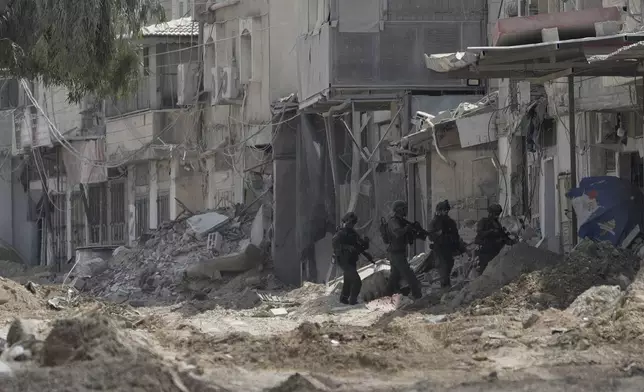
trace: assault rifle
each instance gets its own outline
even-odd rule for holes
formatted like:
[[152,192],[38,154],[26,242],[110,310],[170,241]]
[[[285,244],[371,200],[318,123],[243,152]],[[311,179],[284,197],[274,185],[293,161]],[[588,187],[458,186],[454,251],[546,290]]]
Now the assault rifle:
[[411,228],[411,230],[415,237],[418,238],[424,239],[428,237],[429,237],[429,233],[427,230],[423,229],[420,223],[416,221],[412,223],[403,218],[400,218],[402,221],[404,223]]

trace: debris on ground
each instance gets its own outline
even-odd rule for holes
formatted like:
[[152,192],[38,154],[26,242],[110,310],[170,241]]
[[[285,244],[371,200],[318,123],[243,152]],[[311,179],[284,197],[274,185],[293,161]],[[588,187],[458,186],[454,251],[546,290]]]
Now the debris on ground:
[[635,343],[640,343],[644,342],[644,270],[640,270],[623,296],[612,303],[612,309],[606,309],[603,313],[596,317],[591,319],[587,328],[602,339],[610,342],[621,341]]
[[[115,251],[108,269],[91,277],[83,291],[119,303],[130,301],[153,300],[157,302],[172,302],[193,298],[196,291],[206,293],[226,283],[221,280],[222,271],[243,272],[261,264],[264,259],[264,253],[258,248],[249,244],[249,236],[254,215],[246,214],[236,216],[232,209],[196,215],[190,218],[167,223],[147,235],[148,239],[133,249],[119,248]],[[211,232],[215,229],[221,236],[223,241],[217,249],[208,249],[207,239],[200,234]],[[226,263],[221,262],[222,258],[228,258]]]
[[267,390],[267,392],[323,392],[328,390],[323,383],[310,376],[304,375],[300,373],[295,373],[274,387]]
[[57,320],[44,342],[42,362],[44,366],[59,366],[74,362],[84,361],[117,359],[122,360],[140,357],[153,357],[152,353],[139,344],[129,339],[119,331],[117,327],[104,317],[92,317],[90,318],[81,318]]
[[[621,275],[632,280],[639,269],[640,259],[629,250],[615,248],[609,243],[596,243],[589,240],[582,240],[574,250],[561,261],[557,262],[558,258],[539,258],[540,262],[535,262],[538,250],[525,249],[522,254],[523,260],[517,257],[512,260],[517,265],[507,268],[524,273],[517,279],[479,302],[483,305],[497,308],[510,307],[523,307],[529,309],[539,309],[551,307],[565,309],[578,297],[587,290],[594,286],[618,284]],[[521,261],[531,259],[530,269]],[[495,258],[484,275],[488,273]],[[518,245],[511,249],[520,249]]]
[[543,269],[555,265],[560,264],[562,256],[549,251],[532,247],[525,243],[521,242],[513,246],[506,246],[488,265],[483,274],[475,279],[463,288],[450,303],[451,307],[455,309],[469,304],[476,300],[490,296],[524,274]]
[[274,369],[285,368],[308,371],[346,371],[365,369],[380,371],[396,371],[402,369],[417,355],[428,354],[420,348],[415,340],[409,338],[403,331],[392,328],[388,330],[342,327],[332,323],[321,324],[304,322],[293,331],[282,335],[267,337],[258,337],[243,333],[235,333],[216,339],[198,332],[193,332],[190,336],[171,343],[191,348],[193,353],[218,353],[220,363],[242,366],[252,369]]
[[565,311],[583,319],[588,319],[593,318],[614,309],[623,298],[624,294],[619,286],[595,286],[590,288],[576,298],[570,306]]
[[184,372],[180,373],[160,360],[156,360],[145,357],[134,359],[105,361],[97,360],[82,362],[77,362],[67,365],[52,367],[34,367],[13,371],[10,376],[2,379],[2,391],[7,392],[31,392],[50,391],[83,392],[90,390],[100,390],[106,392],[137,391],[144,392],[226,392],[226,389],[218,387],[215,383],[207,383],[199,380],[191,374]]
[[8,279],[0,278],[0,315],[5,314],[11,316],[20,312],[22,314],[39,311],[44,308],[42,299],[35,295],[22,285],[12,280]]
[[223,214],[216,212],[208,212],[206,213],[200,214],[192,216],[186,220],[190,228],[196,235],[202,239],[210,233],[214,231],[218,228],[226,224],[230,219],[229,217]]

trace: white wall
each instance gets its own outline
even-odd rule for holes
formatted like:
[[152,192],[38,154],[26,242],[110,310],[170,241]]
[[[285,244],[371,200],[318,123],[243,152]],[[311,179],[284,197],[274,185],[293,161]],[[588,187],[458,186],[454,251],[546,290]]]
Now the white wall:
[[134,151],[144,146],[152,141],[154,134],[154,130],[153,123],[154,113],[150,112],[146,112],[108,120],[106,126],[106,153],[107,157],[117,156],[122,152],[129,152]]
[[[242,0],[239,4],[223,8],[216,11],[216,21],[214,25],[206,24],[204,28],[204,44],[210,37],[214,41],[216,66],[223,67],[233,66],[233,57],[238,67],[243,61],[240,44],[241,28],[250,27],[252,40],[252,64],[253,76],[246,86],[246,97],[243,118],[246,123],[258,123],[267,122],[271,120],[269,93],[269,41],[271,27],[269,25],[269,7],[267,2],[256,0]],[[240,84],[239,91],[238,103],[241,107],[244,95],[244,88]]]

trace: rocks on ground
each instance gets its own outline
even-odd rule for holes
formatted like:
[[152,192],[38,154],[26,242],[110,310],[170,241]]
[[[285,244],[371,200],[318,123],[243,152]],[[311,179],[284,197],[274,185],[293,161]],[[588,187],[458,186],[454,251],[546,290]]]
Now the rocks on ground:
[[[515,264],[507,268],[520,274],[519,278],[510,283],[503,279],[507,285],[495,284],[483,291],[472,283],[469,288],[470,298],[483,298],[478,302],[486,306],[501,308],[506,307],[545,308],[552,307],[562,309],[566,308],[585,291],[595,286],[620,284],[619,281],[632,280],[639,269],[640,259],[628,250],[618,249],[607,243],[597,243],[584,239],[566,258],[550,257],[543,258],[544,251],[526,246],[519,248],[520,244],[512,248],[514,256],[506,262]],[[499,267],[498,262],[507,259],[507,255],[494,260],[480,279],[491,273],[495,273],[497,268],[490,270],[492,266]],[[518,249],[521,253],[517,254]]]
[[471,282],[460,291],[452,301],[450,305],[454,309],[467,305],[478,299],[484,298],[493,294],[498,290],[525,274],[534,271],[543,269],[560,263],[562,258],[561,256],[549,251],[535,248],[523,243],[519,243],[511,247],[505,247],[497,257],[491,261],[483,274]]

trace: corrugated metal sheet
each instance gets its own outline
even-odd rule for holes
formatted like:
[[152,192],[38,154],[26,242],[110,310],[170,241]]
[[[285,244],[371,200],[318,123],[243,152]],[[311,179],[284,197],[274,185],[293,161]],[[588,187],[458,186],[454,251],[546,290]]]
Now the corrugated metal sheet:
[[[445,73],[454,72],[452,77],[513,77],[512,71],[518,72],[522,77],[538,77],[548,75],[565,69],[586,70],[585,77],[600,74],[608,76],[622,71],[628,73],[627,67],[637,64],[623,63],[611,70],[602,70],[596,67],[589,67],[587,59],[608,60],[619,60],[630,57],[621,57],[616,56],[612,58],[606,55],[611,53],[630,42],[637,42],[644,41],[644,34],[640,33],[632,34],[619,34],[601,37],[594,37],[502,47],[492,46],[483,47],[479,46],[471,46],[460,52],[425,54],[425,62],[428,69],[438,73]],[[464,57],[463,53],[470,54]]]
[[629,59],[644,59],[644,41],[640,41],[631,45],[625,46],[615,51],[605,55],[591,55],[587,57],[588,63],[595,63],[603,61],[609,61]]

